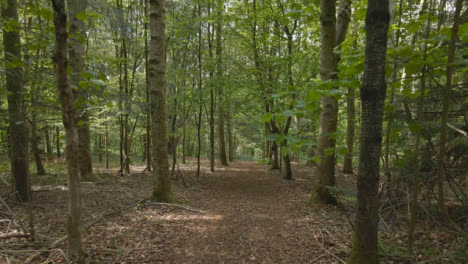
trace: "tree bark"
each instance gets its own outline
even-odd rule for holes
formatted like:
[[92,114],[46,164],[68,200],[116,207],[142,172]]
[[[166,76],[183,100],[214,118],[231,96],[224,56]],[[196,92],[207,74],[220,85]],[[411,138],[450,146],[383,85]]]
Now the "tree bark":
[[343,169],[343,173],[348,174],[353,174],[353,154],[355,135],[355,117],[356,113],[355,108],[355,93],[353,88],[348,88],[347,101],[347,131],[346,138],[347,152],[345,155]]
[[[31,201],[31,190],[29,166],[28,153],[28,129],[26,119],[26,112],[23,94],[24,94],[24,81],[20,42],[19,27],[8,31],[3,26],[3,39],[5,59],[6,87],[8,91],[7,101],[8,100],[9,138],[11,165],[11,170],[16,198],[20,201]],[[14,22],[14,26],[18,24],[18,13],[16,0],[1,1],[1,14],[4,20]]]
[[367,5],[366,26],[366,39],[364,71],[360,95],[362,103],[361,119],[362,123],[360,141],[360,151],[358,173],[358,205],[354,227],[355,231],[349,264],[378,264],[378,188],[380,168],[379,161],[381,153],[383,108],[386,93],[385,66],[387,43],[387,37],[390,17],[388,0],[369,0]]
[[[145,19],[145,33],[144,31],[145,37],[145,86],[146,84],[145,91],[145,97],[147,106],[146,113],[146,139],[145,152],[146,166],[148,171],[151,171],[151,113],[150,94],[150,90],[149,67],[149,58],[148,35],[148,23]],[[144,0],[144,12],[145,18],[148,17],[148,1]]]
[[70,42],[68,51],[69,53],[69,64],[71,71],[70,80],[70,84],[74,92],[75,103],[79,109],[80,113],[77,117],[78,119],[79,150],[80,170],[82,180],[87,181],[92,179],[92,167],[90,143],[89,115],[86,108],[87,108],[86,103],[88,99],[87,91],[80,86],[80,82],[83,82],[82,73],[85,67],[84,62],[84,41],[83,39],[86,35],[84,21],[78,18],[78,14],[85,12],[88,2],[87,0],[68,0],[68,13],[70,20]]
[[196,174],[197,178],[200,174],[200,170],[201,162],[200,160],[201,156],[201,129],[202,123],[201,125],[202,117],[202,105],[203,101],[202,96],[202,44],[202,32],[201,9],[201,5],[200,0],[198,0],[197,4],[198,8],[199,30],[198,35],[199,33],[198,44],[198,52],[197,56],[198,62],[198,73],[199,81],[198,85],[199,93],[199,107],[198,111],[197,132],[197,139],[198,143],[197,156],[197,170]]
[[[215,159],[215,116],[214,118],[215,112],[215,105],[214,90],[213,83],[211,83],[209,91],[210,93],[210,104],[209,123],[210,133],[209,138],[210,136],[210,150],[209,154],[210,164],[210,171],[214,173]],[[208,22],[207,35],[208,44],[209,58],[211,62],[213,59],[213,44],[212,46],[213,39],[212,34],[213,36],[213,26],[212,22]],[[211,14],[211,2],[208,2],[208,6],[207,10],[208,12],[208,16],[210,20],[212,19]],[[212,80],[214,68],[210,66],[209,75],[210,80]]]
[[79,138],[77,124],[77,115],[74,106],[74,97],[72,88],[69,84],[67,73],[67,50],[68,34],[66,29],[67,23],[67,18],[64,0],[51,0],[53,6],[56,44],[54,57],[57,85],[62,111],[62,118],[66,133],[66,145],[67,153],[66,157],[68,176],[68,220],[67,224],[68,248],[69,259],[73,262],[80,263],[84,263],[85,253],[82,245],[81,234],[81,209],[80,172],[80,164],[78,159],[79,151]]
[[160,201],[168,202],[172,200],[172,195],[169,174],[168,147],[168,142],[167,105],[166,100],[167,92],[166,69],[166,45],[165,22],[165,0],[150,0],[150,21],[151,35],[149,57],[149,75],[151,87],[152,132],[153,160],[153,167],[154,171],[153,180],[153,199]]
[[219,154],[220,164],[223,166],[228,166],[226,151],[225,134],[224,122],[225,116],[224,84],[222,80],[223,76],[222,45],[222,26],[223,20],[222,18],[224,5],[223,0],[217,0],[217,14],[216,37],[216,55],[217,63],[216,61],[217,69],[217,79],[218,87],[217,91],[218,101],[218,126],[219,148]]
[[46,151],[48,158],[51,158],[53,154],[52,151],[51,141],[50,138],[49,128],[47,125],[44,129],[45,135],[46,147]]
[[[322,111],[320,115],[320,125],[317,152],[320,159],[319,170],[319,183],[314,187],[311,199],[312,202],[316,203],[335,204],[337,200],[330,194],[329,187],[335,185],[336,140],[335,135],[337,126],[338,108],[338,104],[337,99],[331,96],[323,96],[321,99],[321,105]],[[320,54],[321,72],[321,77],[322,81],[327,81],[332,79],[336,79],[337,59],[334,50],[336,43],[336,0],[321,0],[320,5],[321,35],[321,50]]]
[[449,51],[446,72],[446,80],[443,94],[442,105],[442,117],[440,131],[438,166],[437,175],[438,201],[439,211],[449,225],[466,239],[468,238],[468,233],[458,226],[451,218],[446,207],[445,203],[444,182],[446,178],[446,174],[447,144],[447,130],[448,116],[450,100],[450,96],[452,88],[452,79],[455,68],[454,61],[455,63],[455,56],[456,44],[458,37],[458,32],[460,20],[460,16],[462,5],[464,0],[457,0],[455,6],[455,12],[451,35],[451,39],[449,45]]
[[[33,110],[31,114],[31,144],[32,150],[34,157],[35,163],[36,165],[37,175],[43,175],[47,174],[42,163],[41,154],[41,152],[39,146],[39,140],[40,138],[37,133],[37,115],[35,110]],[[35,90],[36,89],[32,88],[31,95],[31,104],[34,105],[35,103]]]
[[56,150],[57,158],[60,158],[61,157],[60,148],[60,129],[57,125],[56,130]]

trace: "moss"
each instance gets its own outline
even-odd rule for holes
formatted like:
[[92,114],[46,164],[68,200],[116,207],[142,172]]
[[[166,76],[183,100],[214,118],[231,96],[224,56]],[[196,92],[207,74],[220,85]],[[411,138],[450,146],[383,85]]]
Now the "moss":
[[310,201],[308,201],[312,204],[319,204],[336,205],[337,201],[335,197],[331,194],[329,188],[327,188],[327,186],[316,184],[318,185],[315,185],[312,191],[312,195]]
[[354,234],[353,233],[352,242],[352,250],[349,257],[348,264],[378,264],[378,256],[377,252],[366,251],[364,247],[357,238],[358,237]]
[[154,191],[151,198],[154,201],[161,202],[170,203],[174,201],[173,197],[172,192],[162,192]]

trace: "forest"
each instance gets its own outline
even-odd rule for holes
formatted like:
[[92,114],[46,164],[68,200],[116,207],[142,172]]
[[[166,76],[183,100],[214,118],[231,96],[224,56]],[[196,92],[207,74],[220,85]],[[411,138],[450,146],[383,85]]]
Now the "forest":
[[347,264],[412,263],[468,263],[468,0],[0,0],[0,263],[332,263]]

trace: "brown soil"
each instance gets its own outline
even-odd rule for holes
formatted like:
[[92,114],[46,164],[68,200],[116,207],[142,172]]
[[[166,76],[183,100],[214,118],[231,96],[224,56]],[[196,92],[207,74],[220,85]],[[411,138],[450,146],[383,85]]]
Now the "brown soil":
[[[349,209],[324,206],[312,206],[307,204],[313,183],[313,170],[306,166],[294,165],[295,181],[284,181],[278,171],[271,171],[265,166],[253,162],[237,161],[226,167],[217,167],[215,174],[204,170],[199,178],[195,177],[195,167],[191,165],[181,165],[181,174],[187,185],[182,184],[181,177],[175,177],[173,183],[176,203],[194,209],[190,210],[178,207],[156,204],[150,201],[138,202],[151,194],[151,175],[141,172],[143,168],[132,168],[137,172],[119,179],[108,175],[116,173],[101,174],[102,180],[95,183],[83,183],[84,211],[84,224],[105,216],[88,230],[84,238],[89,263],[343,263],[349,255],[351,230]],[[66,186],[48,186],[40,188],[36,187],[31,205],[22,205],[9,201],[10,206],[28,228],[28,209],[34,211],[34,219],[37,242],[29,242],[23,238],[0,239],[0,264],[9,256],[10,263],[22,263],[35,252],[22,250],[41,249],[65,234],[65,215],[67,208]],[[59,248],[47,252],[34,262],[57,263],[66,263],[65,255],[66,243],[61,243]],[[354,176],[340,176],[338,180],[349,187],[353,185]],[[0,222],[0,232],[3,232],[5,223]],[[398,261],[393,262],[389,259],[388,263],[405,263]],[[111,212],[119,212],[112,215],[107,215]]]

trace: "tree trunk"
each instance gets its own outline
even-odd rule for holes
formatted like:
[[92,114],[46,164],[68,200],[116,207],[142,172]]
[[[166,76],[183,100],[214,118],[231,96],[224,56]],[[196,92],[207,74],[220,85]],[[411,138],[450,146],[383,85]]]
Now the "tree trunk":
[[197,169],[196,176],[198,177],[200,175],[200,171],[201,145],[201,135],[202,107],[202,67],[202,32],[201,9],[201,5],[200,0],[198,0],[198,12],[199,26],[199,30],[198,35],[199,33],[198,44],[198,72],[199,82],[198,86],[199,92],[199,103],[197,129],[198,148],[197,151]]
[[85,181],[92,180],[92,167],[90,143],[89,115],[88,115],[86,103],[88,99],[87,91],[80,87],[80,82],[83,81],[82,74],[85,68],[84,61],[84,41],[83,39],[86,35],[84,21],[77,17],[87,9],[87,0],[67,0],[70,20],[70,26],[69,65],[71,70],[70,83],[71,87],[75,87],[74,92],[75,103],[79,109],[81,114],[77,117],[79,140],[79,154],[81,179]]
[[[332,204],[336,203],[336,199],[332,196],[328,188],[335,185],[335,165],[336,153],[335,149],[336,143],[335,135],[337,126],[338,107],[338,103],[336,98],[329,96],[323,96],[320,103],[322,110],[320,117],[320,125],[317,152],[320,159],[319,171],[319,184],[314,187],[311,202],[318,203]],[[331,79],[336,79],[337,59],[334,50],[336,43],[336,5],[335,1],[325,0],[321,0],[320,4],[321,36],[321,51],[320,55],[321,69],[321,78],[323,82]]]
[[[31,140],[32,150],[34,157],[36,165],[37,175],[43,175],[47,174],[43,166],[41,158],[41,152],[39,146],[39,140],[40,138],[37,133],[37,119],[36,112],[34,109],[31,114]],[[35,90],[36,89],[32,88],[31,95],[31,104],[34,105],[35,103]]]
[[56,130],[56,146],[57,158],[60,158],[61,157],[60,148],[60,129],[57,125]]
[[[210,133],[209,137],[210,147],[209,155],[210,165],[210,171],[214,173],[215,157],[215,116],[214,118],[215,110],[214,86],[212,82],[209,87],[210,97],[210,104],[209,123]],[[212,46],[213,39],[212,34],[213,36],[213,26],[212,21],[208,23],[207,33],[209,60],[212,61],[213,59],[213,44]],[[208,16],[210,20],[212,19],[211,14],[211,2],[208,2],[208,6],[207,10],[208,12]],[[214,68],[210,67],[209,73],[209,77],[211,81],[213,76]]]
[[106,169],[109,169],[109,137],[107,123],[105,126],[105,157]]
[[355,93],[353,88],[348,88],[347,101],[347,132],[346,136],[347,152],[345,155],[343,169],[343,173],[348,174],[353,174],[353,154],[355,134]]
[[47,125],[44,129],[45,135],[46,147],[46,151],[48,158],[51,158],[53,154],[52,151],[51,141],[50,138],[49,128]]
[[67,227],[69,259],[73,262],[80,263],[84,263],[85,253],[82,245],[81,234],[81,202],[80,181],[79,144],[79,138],[77,124],[77,115],[74,106],[74,101],[72,87],[69,85],[67,73],[67,48],[68,34],[66,29],[67,23],[67,19],[64,0],[51,0],[54,11],[54,19],[56,43],[54,59],[57,85],[62,111],[62,118],[66,133],[66,145],[67,153],[66,157],[68,176],[68,220]]
[[378,264],[378,186],[380,169],[379,163],[382,141],[382,125],[384,102],[386,93],[385,66],[387,43],[387,37],[390,17],[388,0],[369,0],[367,5],[366,26],[366,42],[364,71],[360,95],[362,103],[361,119],[362,123],[360,141],[360,151],[358,173],[358,205],[354,229],[353,245],[349,262],[351,264]]
[[217,0],[217,14],[216,37],[216,55],[217,63],[216,61],[217,69],[217,78],[218,90],[217,88],[218,96],[218,126],[219,148],[219,154],[220,164],[223,166],[228,166],[226,151],[225,134],[224,122],[225,116],[224,86],[224,82],[222,81],[223,75],[222,45],[222,26],[223,20],[222,18],[224,5],[223,0]]
[[[148,171],[151,171],[151,115],[150,92],[149,68],[149,58],[148,35],[148,23],[145,19],[144,33],[145,37],[145,83],[146,87],[145,88],[145,97],[147,106],[146,115],[146,139],[145,152],[146,166]],[[148,1],[146,0],[144,2],[144,15],[146,19],[148,16]]]
[[437,176],[438,196],[438,201],[439,211],[449,225],[466,239],[467,239],[468,233],[458,226],[451,218],[446,207],[445,203],[444,182],[446,178],[446,168],[445,170],[447,155],[447,130],[448,116],[450,100],[450,96],[452,88],[452,79],[455,68],[454,61],[455,63],[455,56],[456,44],[458,37],[458,31],[462,6],[464,0],[457,0],[455,6],[455,12],[450,43],[449,46],[449,51],[446,72],[446,81],[443,94],[442,104],[442,117],[440,131],[438,166]]
[[156,200],[168,202],[172,200],[172,196],[169,172],[168,149],[168,138],[167,109],[166,96],[167,92],[166,69],[166,45],[165,22],[165,0],[150,0],[150,21],[151,35],[149,57],[149,73],[151,88],[152,121],[153,165],[154,170],[153,181],[153,193],[152,198]]
[[[3,27],[3,39],[6,70],[6,86],[8,93],[7,99],[8,103],[9,133],[9,138],[11,165],[11,170],[16,198],[20,201],[31,201],[31,190],[28,155],[28,130],[26,118],[26,113],[23,94],[24,94],[24,79],[22,66],[18,66],[18,62],[22,62],[21,53],[19,27],[8,31]],[[4,20],[16,21],[14,25],[18,25],[18,13],[16,0],[1,1],[1,14]]]

